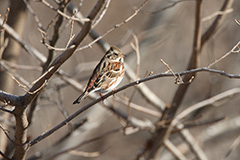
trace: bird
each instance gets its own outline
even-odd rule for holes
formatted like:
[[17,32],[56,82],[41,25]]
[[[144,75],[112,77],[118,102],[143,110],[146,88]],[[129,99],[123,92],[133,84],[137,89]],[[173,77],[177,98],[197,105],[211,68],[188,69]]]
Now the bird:
[[99,92],[101,97],[101,93],[105,93],[111,91],[113,91],[119,84],[122,80],[124,76],[125,71],[124,62],[124,58],[125,56],[120,49],[115,46],[111,46],[110,48],[102,58],[93,71],[93,72],[84,91],[73,103],[74,104],[78,104],[90,94],[90,93],[95,92]]

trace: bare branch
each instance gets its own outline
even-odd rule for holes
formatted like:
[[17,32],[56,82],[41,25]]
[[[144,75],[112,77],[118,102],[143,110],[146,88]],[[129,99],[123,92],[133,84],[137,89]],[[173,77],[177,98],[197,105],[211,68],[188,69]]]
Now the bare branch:
[[[10,26],[6,24],[2,26],[7,33],[22,46],[31,56],[35,58],[35,59],[40,65],[44,62],[46,61],[46,57],[33,47],[24,40],[17,34],[15,30],[10,27]],[[4,20],[0,19],[0,23],[3,23],[3,21]]]
[[[89,32],[90,31],[92,22],[90,21],[91,22],[86,22],[83,28],[70,44],[69,47],[74,46],[74,47],[70,49],[65,51],[56,58],[52,63],[46,70],[45,75],[40,78],[33,86],[29,91],[29,92],[33,92],[40,88],[48,79],[52,77],[52,76],[57,70],[66,60],[70,58],[76,49],[78,45],[79,45]],[[91,12],[88,17],[92,20],[94,20],[98,13],[101,9],[104,6],[105,2],[104,0],[99,0],[95,7]],[[24,100],[25,98],[27,104],[38,94],[40,90],[39,91],[33,94],[27,94],[24,96]]]
[[65,154],[73,150],[77,150],[76,149],[81,147],[92,142],[99,140],[105,137],[118,132],[122,131],[122,128],[116,128],[118,129],[114,129],[106,132],[100,135],[90,139],[84,141],[80,144],[75,146],[68,149],[66,149],[60,152],[55,154],[50,157],[47,158],[49,159],[53,159],[63,154]]
[[135,12],[122,22],[118,24],[116,24],[102,35],[100,36],[90,43],[84,46],[77,49],[77,51],[79,51],[92,46],[92,45],[104,37],[111,32],[117,28],[118,28],[123,25],[127,23],[128,22],[138,14],[147,3],[149,0],[145,0],[140,6],[140,7],[135,10]]
[[43,26],[38,17],[32,8],[27,0],[23,0],[27,7],[30,13],[31,13],[35,20],[38,26],[41,30],[44,30]]
[[175,157],[179,160],[187,160],[187,159],[179,149],[168,139],[167,139],[165,140],[164,141],[164,145]]
[[231,153],[235,150],[237,150],[235,149],[239,146],[240,142],[240,134],[234,141],[231,146],[229,150],[226,154],[224,158],[222,159],[224,160],[228,158]]
[[0,125],[0,128],[11,142],[12,143],[15,145],[17,145],[11,138],[8,134],[6,130]]
[[240,46],[239,48],[240,44],[240,40],[231,50],[219,58],[215,60],[213,61],[215,62],[213,62],[206,67],[209,68],[210,68],[214,65],[222,60],[228,56],[233,53],[239,53],[240,51]]
[[9,158],[4,154],[4,152],[3,154],[1,150],[0,152],[0,154],[4,159],[9,160],[13,160]]
[[166,62],[161,59],[161,62],[167,67],[168,71],[170,71],[173,75],[175,80],[175,84],[183,84],[184,83],[181,77],[180,76],[176,76],[174,72],[173,71]]
[[1,25],[1,29],[3,25],[6,24],[7,20],[8,20],[8,16],[10,11],[10,7],[9,9],[8,7],[5,13],[4,19]]
[[207,21],[219,15],[227,14],[233,12],[233,9],[232,8],[228,8],[230,9],[226,9],[225,11],[217,11],[210,15],[203,18],[202,19],[203,23],[205,21]]
[[51,9],[55,11],[59,14],[66,18],[66,19],[71,20],[82,22],[88,22],[92,20],[88,18],[80,18],[82,19],[71,17],[67,15],[60,10],[55,8],[51,5],[45,0],[40,0],[42,3]]
[[195,0],[179,0],[177,1],[172,1],[172,3],[167,6],[166,6],[160,10],[152,12],[150,13],[153,14],[157,14],[161,12],[171,8],[182,2],[193,1]]
[[194,111],[203,107],[208,106],[206,105],[211,105],[215,103],[220,100],[227,98],[228,98],[237,94],[240,94],[240,88],[234,88],[219,94],[210,98],[195,104],[192,106],[188,107],[188,108],[177,115],[172,122],[169,128],[168,133],[170,133],[175,125],[182,119]]
[[105,14],[108,8],[111,1],[112,0],[107,0],[107,1],[101,12],[94,22],[93,23],[92,28],[96,28],[95,27],[101,20]]
[[10,105],[15,106],[20,104],[18,103],[24,103],[20,101],[20,97],[12,94],[7,93],[1,90],[0,91],[0,101],[1,101]]
[[240,25],[240,20],[234,19],[235,22],[239,25]]
[[[217,30],[219,26],[222,22],[224,17],[226,14],[221,14],[219,15],[218,15],[212,24],[202,36],[201,39],[201,49],[202,49],[204,45]],[[225,0],[225,2],[224,2],[222,7],[221,7],[220,11],[224,12],[231,7],[234,1],[235,0]]]
[[[173,76],[172,74],[168,73],[162,73],[160,74],[159,74],[144,78],[127,84],[113,91],[108,93],[101,97],[91,102],[80,109],[71,115],[65,120],[60,123],[56,126],[47,132],[31,141],[29,143],[31,146],[44,139],[53,133],[57,130],[65,125],[70,121],[80,114],[88,109],[94,105],[107,98],[110,97],[110,96],[135,85],[139,85],[141,83],[158,78],[162,77],[166,77]],[[226,73],[223,74],[222,71],[219,71],[211,69],[203,68],[198,68],[200,69],[195,69],[183,72],[177,73],[177,74],[181,75],[190,74],[202,71],[206,71],[214,73],[216,73],[224,75],[225,74],[226,76]],[[227,75],[232,77],[230,78],[240,78],[240,75]]]

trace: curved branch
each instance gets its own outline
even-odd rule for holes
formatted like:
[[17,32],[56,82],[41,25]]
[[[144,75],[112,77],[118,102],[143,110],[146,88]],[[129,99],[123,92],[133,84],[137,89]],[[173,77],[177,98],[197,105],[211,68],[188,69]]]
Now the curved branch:
[[[135,81],[127,84],[113,91],[108,93],[101,97],[91,102],[80,109],[71,115],[66,119],[53,128],[47,132],[34,139],[26,144],[28,144],[31,146],[35,144],[49,136],[59,129],[65,125],[80,114],[88,109],[94,105],[115,94],[119,92],[135,85],[137,85],[144,82],[162,77],[170,77],[174,75],[170,73],[161,73],[156,75],[155,75]],[[212,69],[204,68],[197,68],[199,69],[195,69],[187,71],[176,73],[174,73],[181,76],[183,75],[190,74],[203,71],[208,72],[214,73],[229,77],[230,78],[240,78],[240,75],[234,75],[225,73],[225,72]]]

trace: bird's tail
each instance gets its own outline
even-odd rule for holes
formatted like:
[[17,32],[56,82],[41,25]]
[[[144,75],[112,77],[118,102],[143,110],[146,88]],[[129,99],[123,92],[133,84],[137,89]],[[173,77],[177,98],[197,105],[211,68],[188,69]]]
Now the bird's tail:
[[72,103],[75,104],[79,104],[82,99],[85,99],[88,94],[88,92],[84,92]]

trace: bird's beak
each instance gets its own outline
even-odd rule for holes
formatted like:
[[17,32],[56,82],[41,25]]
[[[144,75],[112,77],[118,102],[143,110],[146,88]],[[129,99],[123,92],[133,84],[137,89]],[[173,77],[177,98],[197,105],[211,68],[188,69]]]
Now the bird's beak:
[[123,54],[123,58],[127,57],[127,55],[125,54]]

